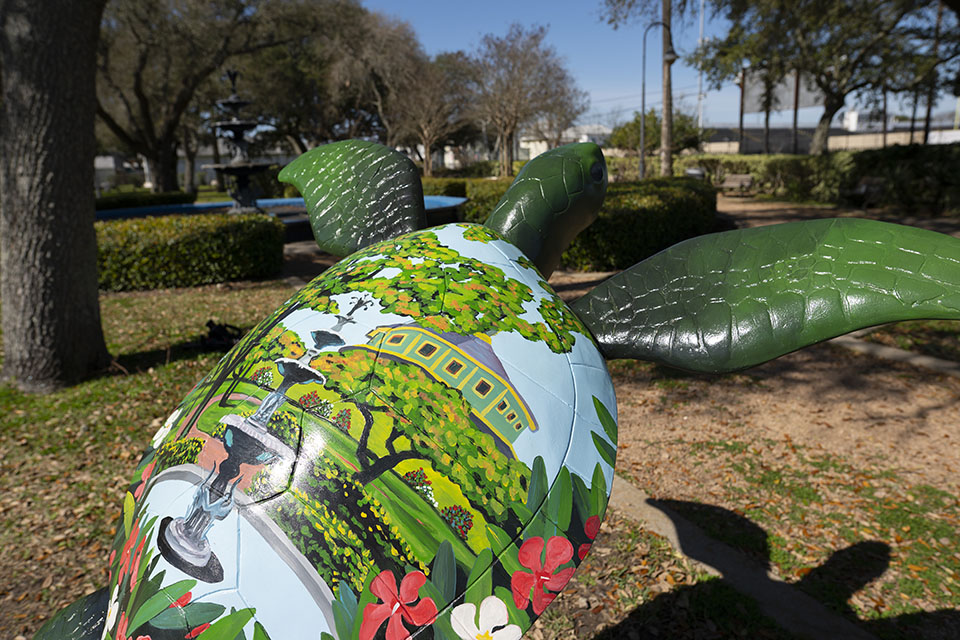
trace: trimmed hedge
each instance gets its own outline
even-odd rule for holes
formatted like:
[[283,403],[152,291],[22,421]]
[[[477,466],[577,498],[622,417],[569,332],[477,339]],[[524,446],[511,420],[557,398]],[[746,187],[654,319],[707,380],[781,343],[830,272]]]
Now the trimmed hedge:
[[465,197],[469,200],[461,206],[460,210],[464,221],[482,224],[486,219],[512,183],[513,178],[503,179],[477,178],[472,179],[456,178],[422,178],[424,195],[439,195],[459,197]]
[[[657,178],[638,183],[610,183],[603,206],[596,222],[578,236],[561,259],[565,268],[581,270],[609,270],[624,269],[675,243],[690,237],[714,231],[716,224],[716,190],[707,183],[687,178]],[[470,198],[461,208],[464,221],[483,224],[513,180],[424,178],[424,194],[457,196]]]
[[98,245],[99,288],[112,291],[192,286],[241,279],[255,279],[276,275],[282,269],[284,228],[280,220],[261,214],[197,214],[95,222]]
[[682,240],[714,231],[716,227],[716,190],[703,181],[687,178],[657,178],[639,182],[610,184],[604,203],[597,220],[577,237],[562,257],[561,263],[564,268],[587,271],[606,271],[626,269],[646,258]]
[[960,210],[960,176],[956,170],[960,163],[960,144],[945,145],[896,145],[884,148],[859,151],[838,151],[824,156],[716,154],[678,157],[675,161],[675,170],[679,175],[688,167],[703,166],[714,183],[722,180],[727,173],[748,173],[753,176],[756,190],[761,193],[796,200],[809,200],[840,204],[858,204],[853,198],[853,193],[860,180],[867,177],[881,178],[886,187],[877,199],[877,204],[901,207],[916,213],[927,211],[936,214]]
[[154,193],[144,192],[128,192],[109,195],[96,198],[95,205],[95,210],[102,210],[174,204],[191,204],[197,200],[197,193],[188,193],[177,191],[175,192]]

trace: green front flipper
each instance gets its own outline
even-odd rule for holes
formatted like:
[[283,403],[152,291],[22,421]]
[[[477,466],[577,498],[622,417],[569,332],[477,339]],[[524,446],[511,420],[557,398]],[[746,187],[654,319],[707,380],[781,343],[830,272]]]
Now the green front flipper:
[[341,257],[374,243],[426,227],[426,219],[420,174],[411,160],[397,151],[372,142],[350,140],[320,146],[302,155],[282,169],[279,175],[279,181],[294,184],[304,197],[314,236],[321,249]]
[[836,219],[783,224],[703,236],[682,242],[640,263],[605,282],[572,306],[596,337],[606,357],[649,360],[692,371],[721,372],[751,367],[811,344],[861,328],[892,321],[926,318],[960,319],[960,239],[915,228],[859,219]]

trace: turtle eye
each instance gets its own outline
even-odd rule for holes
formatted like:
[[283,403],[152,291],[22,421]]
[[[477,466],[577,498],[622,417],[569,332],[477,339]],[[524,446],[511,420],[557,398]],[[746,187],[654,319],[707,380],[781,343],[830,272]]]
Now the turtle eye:
[[590,175],[594,182],[602,182],[604,175],[604,171],[603,162],[597,161],[591,166],[590,171]]

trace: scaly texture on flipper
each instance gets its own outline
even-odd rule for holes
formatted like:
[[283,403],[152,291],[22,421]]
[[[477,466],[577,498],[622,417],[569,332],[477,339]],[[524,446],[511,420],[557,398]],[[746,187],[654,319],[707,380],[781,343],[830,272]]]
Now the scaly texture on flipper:
[[751,367],[802,347],[858,329],[886,322],[925,318],[960,319],[960,239],[929,231],[868,220],[836,219],[783,224],[702,236],[675,245],[605,282],[574,304],[573,309],[594,334],[607,358],[639,358],[693,371],[722,372]]
[[103,634],[109,596],[105,588],[82,597],[54,615],[36,634],[32,640],[100,640]]
[[426,219],[422,188],[418,171],[411,160],[397,151],[372,142],[350,140],[320,146],[304,154],[286,166],[279,174],[279,181],[294,184],[304,197],[314,236],[320,248],[338,256],[346,256],[368,245],[426,227]]
[[561,255],[578,233],[587,227],[596,219],[605,194],[607,183],[607,170],[601,149],[593,143],[575,143],[553,149],[538,156],[526,164],[486,221],[485,226],[495,230],[521,250],[537,267],[546,279],[559,264]]

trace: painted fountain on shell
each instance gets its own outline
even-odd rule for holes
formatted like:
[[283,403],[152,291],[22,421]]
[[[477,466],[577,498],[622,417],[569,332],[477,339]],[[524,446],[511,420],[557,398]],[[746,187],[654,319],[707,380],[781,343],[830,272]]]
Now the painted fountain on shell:
[[[240,465],[269,465],[279,460],[292,466],[296,453],[278,438],[268,432],[267,426],[272,416],[287,400],[286,394],[291,386],[325,382],[324,376],[308,364],[324,347],[344,345],[343,339],[331,331],[315,331],[311,333],[314,343],[299,359],[279,358],[274,361],[282,380],[279,386],[265,397],[255,412],[247,417],[235,414],[224,415],[219,421],[225,425],[222,440],[228,457],[212,469],[202,484],[198,487],[188,512],[184,517],[166,518],[161,523],[158,545],[166,560],[189,575],[208,582],[220,582],[223,578],[223,569],[207,538],[208,533],[216,521],[225,519],[234,507],[234,492],[243,478]],[[341,322],[350,322],[350,318],[341,318]]]
[[205,168],[215,169],[232,177],[229,194],[234,201],[230,213],[243,213],[261,210],[257,205],[257,195],[251,183],[251,177],[265,171],[275,163],[267,161],[251,161],[249,153],[249,143],[245,134],[261,124],[255,120],[242,120],[239,113],[251,102],[240,98],[235,85],[240,72],[228,69],[227,74],[231,84],[231,94],[228,98],[218,101],[217,105],[228,114],[229,119],[212,123],[219,131],[230,133],[229,137],[223,136],[233,150],[233,159],[228,163],[205,165]]

